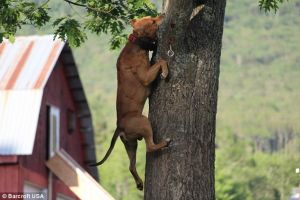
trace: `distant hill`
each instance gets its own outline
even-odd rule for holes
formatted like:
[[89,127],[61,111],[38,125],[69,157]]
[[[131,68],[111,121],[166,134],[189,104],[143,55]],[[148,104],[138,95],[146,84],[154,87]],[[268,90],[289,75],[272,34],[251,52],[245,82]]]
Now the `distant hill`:
[[300,133],[300,106],[299,102],[300,92],[300,39],[298,35],[300,28],[300,0],[285,2],[276,15],[273,13],[267,14],[260,12],[255,1],[246,1],[230,0],[228,4],[226,13],[221,64],[220,83],[217,120],[217,140],[216,185],[217,199],[248,199],[259,200],[288,199],[292,189],[299,184],[299,179],[294,170],[300,163],[299,157],[300,145],[299,137]]
[[[272,13],[266,14],[260,11],[256,1],[247,0],[243,1],[231,0],[227,2],[222,52],[217,121],[217,144],[216,185],[217,199],[251,199],[256,200],[287,199],[293,186],[297,185],[299,180],[293,169],[300,164],[299,156],[300,143],[299,139],[300,131],[300,39],[299,35],[300,27],[300,0],[292,0],[283,4],[277,14]],[[116,71],[115,67],[118,51],[109,51],[108,36],[104,35],[99,36],[89,35],[89,40],[79,48],[73,50],[89,102],[92,110],[96,135],[98,160],[102,157],[107,149],[115,126]],[[99,167],[102,185],[118,199],[127,200],[142,199],[143,193],[136,190],[134,182],[128,170],[128,159],[124,148],[119,140],[112,155],[104,165]],[[51,2],[53,6],[52,12],[56,15],[71,14],[73,9],[80,11],[60,2]],[[138,158],[138,170],[142,174],[144,170],[145,154],[145,148],[142,141]],[[35,32],[28,27],[19,32],[19,34],[31,34]],[[52,33],[50,25],[38,33]]]

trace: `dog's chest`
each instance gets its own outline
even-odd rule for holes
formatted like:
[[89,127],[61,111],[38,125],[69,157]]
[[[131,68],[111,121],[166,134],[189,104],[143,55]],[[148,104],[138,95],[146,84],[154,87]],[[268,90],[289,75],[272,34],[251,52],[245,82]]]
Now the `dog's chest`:
[[139,57],[139,61],[140,60],[142,65],[146,67],[150,67],[149,53],[147,51],[146,53],[144,52],[142,53],[140,53],[138,57]]

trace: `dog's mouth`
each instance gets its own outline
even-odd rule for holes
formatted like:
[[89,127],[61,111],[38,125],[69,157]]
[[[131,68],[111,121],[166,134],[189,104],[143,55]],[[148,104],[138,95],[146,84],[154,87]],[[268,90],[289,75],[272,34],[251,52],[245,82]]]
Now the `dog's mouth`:
[[146,35],[139,37],[142,38],[147,38],[149,40],[157,41],[158,37],[155,33],[155,35],[146,34]]
[[145,43],[152,44],[156,44],[157,42],[157,38],[143,37],[141,37],[137,39],[139,39],[139,40]]
[[138,44],[141,48],[145,50],[152,51],[156,49],[157,47],[157,38],[143,37],[141,37],[137,39],[136,44]]

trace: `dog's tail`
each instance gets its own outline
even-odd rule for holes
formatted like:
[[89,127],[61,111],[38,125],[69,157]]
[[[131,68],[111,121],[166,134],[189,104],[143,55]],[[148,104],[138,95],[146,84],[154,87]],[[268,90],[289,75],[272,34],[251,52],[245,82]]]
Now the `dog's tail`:
[[117,139],[121,131],[120,132],[119,128],[116,128],[116,129],[112,138],[110,146],[107,152],[102,160],[96,163],[89,164],[89,166],[97,166],[103,164],[107,159],[110,155],[115,145]]

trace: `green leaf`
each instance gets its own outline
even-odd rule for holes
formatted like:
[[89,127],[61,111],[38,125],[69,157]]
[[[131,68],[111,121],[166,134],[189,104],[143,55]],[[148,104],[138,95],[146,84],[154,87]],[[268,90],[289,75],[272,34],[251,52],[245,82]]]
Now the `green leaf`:
[[[60,24],[56,30],[54,34],[54,37],[57,37],[65,41],[69,40],[68,41],[71,47],[77,47],[81,45],[87,38],[86,33],[81,29],[81,25],[80,24],[77,20],[71,18],[67,18],[63,21],[64,20],[60,20]],[[56,24],[59,22],[55,23]]]
[[61,18],[57,18],[52,24],[54,26],[55,26],[59,25],[62,21],[66,19],[66,17],[59,17]]
[[15,36],[13,35],[9,35],[8,40],[12,43],[16,42],[15,41]]
[[286,0],[259,0],[258,5],[259,3],[259,7],[260,9],[265,11],[266,13],[271,11],[272,10],[276,13],[279,8],[279,4],[281,4],[285,1],[288,1]]
[[4,35],[3,33],[0,33],[0,43],[4,42],[3,41]]

